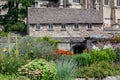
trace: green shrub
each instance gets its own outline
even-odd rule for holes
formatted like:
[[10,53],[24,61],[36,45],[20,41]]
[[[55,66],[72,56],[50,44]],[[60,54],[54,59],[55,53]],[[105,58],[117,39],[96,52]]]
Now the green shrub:
[[111,62],[115,60],[116,58],[116,54],[113,50],[109,49],[101,49],[99,50],[93,50],[91,53],[91,61],[92,63],[102,61],[106,61]]
[[78,54],[74,56],[73,57],[73,58],[77,63],[78,66],[86,66],[90,65],[91,58],[90,54],[86,53],[80,53],[82,54]]
[[27,63],[26,57],[24,56],[18,57],[12,56],[14,55],[10,55],[6,54],[8,55],[4,54],[1,54],[0,57],[0,73],[5,74],[12,74],[17,72],[18,68],[21,68],[19,67]]
[[54,80],[55,74],[56,76],[56,71],[55,64],[52,62],[47,62],[46,60],[42,59],[36,59],[34,60],[29,63],[25,65],[20,68],[19,69],[18,71],[19,75],[25,76],[31,79],[32,80]]
[[76,67],[76,63],[71,59],[69,58],[71,57],[63,56],[61,57],[60,58],[57,62],[56,66],[57,70],[57,74],[55,78],[55,80],[74,80],[73,73]]
[[9,32],[10,31],[16,31],[25,32],[26,30],[26,26],[24,22],[17,22],[15,23],[7,23],[6,26],[5,30]]
[[16,48],[16,44],[13,48],[12,53],[15,53],[16,50],[18,51],[19,55],[26,54],[30,55],[29,56],[29,57],[33,57],[34,49],[35,45],[36,47],[36,42],[35,41],[32,37],[28,36],[23,37],[20,41],[19,41],[17,45],[17,49]]
[[76,68],[75,77],[84,78],[97,78],[101,79],[106,77],[109,76],[113,75],[114,73],[114,67],[111,66],[113,65],[111,65],[107,62],[103,62],[105,61],[101,62],[95,63],[89,66],[83,67],[81,67],[77,69]]
[[116,48],[115,50],[117,57],[116,56],[116,61],[120,61],[120,48]]
[[10,75],[6,75],[0,74],[0,80],[30,80],[27,78],[22,76]]
[[55,40],[51,37],[47,36],[43,37],[41,37],[36,39],[36,41],[37,43],[44,42],[44,41],[48,43],[52,46],[54,46],[54,48],[55,48],[59,47],[57,46],[59,42],[62,42],[59,40]]
[[37,58],[41,58],[41,57],[47,60],[50,60],[52,56],[55,56],[53,54],[55,53],[55,49],[54,46],[53,46],[49,43],[45,41],[43,41],[37,44],[36,45],[34,49],[34,57]]
[[0,32],[0,38],[3,37],[7,37],[8,33],[6,32]]
[[113,76],[120,75],[120,62],[118,63],[116,65],[116,63],[113,65],[114,69]]
[[107,48],[106,50],[105,48],[106,53],[108,54],[111,61],[115,61],[117,57],[117,56],[116,52],[112,49],[111,48]]

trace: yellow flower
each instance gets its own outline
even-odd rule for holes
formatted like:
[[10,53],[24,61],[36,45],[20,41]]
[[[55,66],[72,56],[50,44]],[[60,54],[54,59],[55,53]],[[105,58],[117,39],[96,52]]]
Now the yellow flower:
[[30,50],[30,53],[33,53],[33,50]]
[[27,42],[27,46],[30,46],[31,45],[30,42]]
[[16,49],[14,53],[17,57],[19,55],[19,51],[17,50]]
[[2,50],[3,52],[7,52],[7,48],[3,48]]

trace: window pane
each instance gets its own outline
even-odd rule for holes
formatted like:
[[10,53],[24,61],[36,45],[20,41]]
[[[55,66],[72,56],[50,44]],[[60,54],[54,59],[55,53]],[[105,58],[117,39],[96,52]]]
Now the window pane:
[[65,24],[62,24],[62,30],[66,30],[66,28]]
[[88,29],[92,29],[92,24],[88,24]]
[[78,0],[78,3],[80,3],[80,0]]
[[80,0],[73,0],[73,2],[78,3],[80,3]]
[[78,30],[78,24],[75,24],[74,29],[77,30]]
[[40,24],[36,24],[36,30],[40,30]]
[[104,0],[104,5],[108,5],[108,0]]
[[120,19],[118,19],[118,23],[120,24]]
[[76,2],[76,0],[73,0],[73,2]]
[[49,24],[49,30],[53,30],[53,25],[51,24]]
[[117,0],[117,6],[120,6],[120,0]]

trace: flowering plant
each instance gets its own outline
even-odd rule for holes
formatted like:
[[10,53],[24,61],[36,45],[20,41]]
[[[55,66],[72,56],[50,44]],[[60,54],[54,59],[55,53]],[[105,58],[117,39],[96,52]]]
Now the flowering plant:
[[69,51],[61,50],[57,49],[56,52],[58,55],[69,55],[70,56],[74,54]]

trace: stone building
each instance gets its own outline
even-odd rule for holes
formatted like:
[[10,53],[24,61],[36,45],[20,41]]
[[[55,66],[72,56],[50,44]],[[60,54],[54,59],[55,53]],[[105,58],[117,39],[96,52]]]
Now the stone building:
[[62,44],[61,42],[58,47],[61,49],[65,50],[69,50],[73,52],[74,53],[78,53],[82,52],[83,48],[84,50],[86,46],[89,45],[89,41],[85,38],[87,38],[91,37],[91,35],[107,34],[111,34],[120,33],[120,0],[36,0],[35,5],[35,7],[29,8],[28,11],[28,34],[31,36],[35,37],[50,36],[56,39],[58,39],[62,40]]
[[39,8],[52,7],[67,8],[72,8],[87,9],[92,8],[101,12],[99,13],[102,13],[103,17],[104,27],[110,27],[119,28],[120,24],[120,0],[36,0],[36,2],[35,7]]
[[[88,37],[89,37],[94,34],[102,34],[103,32],[103,24],[102,15],[97,11],[93,9],[89,9],[83,10],[79,9],[67,8],[29,8],[28,11],[28,31],[29,35],[35,37],[50,36],[56,39],[58,39],[62,41],[63,42],[58,45],[59,49],[65,50],[69,50],[75,53],[81,52],[81,50],[86,48],[86,41],[83,46],[83,41],[85,41],[85,38]],[[79,49],[80,47],[81,49]]]
[[28,9],[28,31],[29,35],[35,37],[50,36],[56,39],[61,39],[63,42],[59,44],[59,47],[60,49],[69,50],[75,53],[80,52],[81,52],[80,48],[83,49],[88,45],[89,45],[89,41],[85,38],[88,38],[94,35],[105,34],[113,34],[120,33],[120,0],[36,0],[35,5],[35,7],[31,8]]

